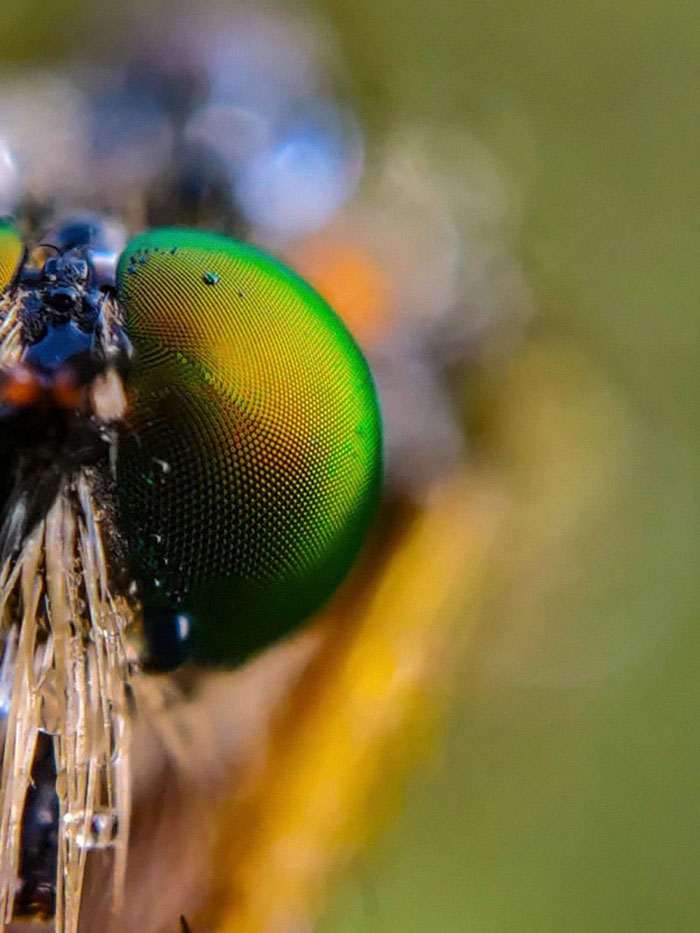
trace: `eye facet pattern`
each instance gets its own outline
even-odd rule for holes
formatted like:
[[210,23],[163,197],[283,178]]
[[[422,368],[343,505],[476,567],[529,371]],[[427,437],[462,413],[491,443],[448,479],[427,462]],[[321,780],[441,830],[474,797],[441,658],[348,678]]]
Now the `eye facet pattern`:
[[10,284],[18,268],[24,253],[24,246],[19,234],[10,220],[6,219],[0,219],[0,294]]
[[194,614],[194,657],[201,661],[240,661],[298,624],[328,597],[355,558],[376,508],[381,481],[381,426],[375,391],[366,362],[346,328],[320,296],[283,264],[255,248],[218,235],[175,228],[146,232],[129,243],[118,264],[117,285],[136,359],[130,391],[130,427],[121,445],[117,471],[121,521],[147,606],[182,608]]

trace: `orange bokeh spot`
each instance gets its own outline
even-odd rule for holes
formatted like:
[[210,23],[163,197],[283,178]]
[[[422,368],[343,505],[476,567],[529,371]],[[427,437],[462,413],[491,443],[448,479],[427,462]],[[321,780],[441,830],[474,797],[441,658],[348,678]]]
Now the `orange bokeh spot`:
[[34,374],[27,368],[20,365],[5,375],[0,388],[0,400],[5,404],[20,408],[35,404],[39,398],[42,390],[42,386]]
[[391,322],[388,279],[385,274],[362,247],[349,242],[324,238],[311,240],[296,249],[290,259],[292,264],[313,286],[342,318],[351,332],[362,345],[369,346],[375,345],[383,337]]
[[82,407],[85,399],[85,394],[84,390],[77,382],[74,375],[68,368],[59,372],[56,376],[52,390],[52,396],[56,404],[61,408],[71,411],[76,411]]

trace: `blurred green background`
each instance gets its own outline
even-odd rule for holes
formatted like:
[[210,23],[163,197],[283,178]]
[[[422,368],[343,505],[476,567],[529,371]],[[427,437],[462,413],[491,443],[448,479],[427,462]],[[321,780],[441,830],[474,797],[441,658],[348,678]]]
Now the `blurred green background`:
[[[698,536],[700,283],[696,258],[700,221],[696,163],[700,129],[697,101],[700,30],[697,3],[617,0],[572,4],[561,0],[417,3],[413,0],[317,0],[316,7],[336,25],[361,115],[378,137],[395,120],[465,125],[486,143],[513,182],[525,215],[521,244],[538,309],[528,337],[514,359],[487,367],[465,391],[466,413],[478,427],[475,457],[505,488],[508,506],[493,554],[478,638],[461,663],[456,707],[428,766],[412,779],[399,820],[353,867],[321,925],[329,933],[371,931],[700,930],[700,742],[697,737],[700,699]],[[84,41],[81,16],[95,17],[94,3],[4,0],[0,53],[4,59],[53,59]]]
[[340,0],[330,4],[368,116],[379,129],[390,114],[453,121],[474,128],[522,186],[526,206],[522,248],[540,305],[528,346],[503,379],[491,376],[484,385],[487,427],[480,452],[500,465],[516,504],[502,531],[478,644],[460,668],[459,700],[442,753],[411,785],[400,821],[372,854],[363,858],[333,905],[323,929],[331,931],[699,930],[700,837],[698,716],[700,705],[698,536],[700,283],[697,259],[700,225],[698,185],[700,21],[696,4],[619,0],[575,4],[560,1],[420,4],[409,0]]

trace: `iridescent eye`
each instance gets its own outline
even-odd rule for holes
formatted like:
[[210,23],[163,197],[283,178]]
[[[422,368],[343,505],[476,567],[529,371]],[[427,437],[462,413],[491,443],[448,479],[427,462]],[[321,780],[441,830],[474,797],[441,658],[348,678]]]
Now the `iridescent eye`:
[[18,267],[24,252],[24,247],[18,232],[10,221],[6,219],[0,219],[0,292],[2,292],[12,280]]
[[117,284],[136,358],[130,398],[132,423],[119,451],[118,480],[121,520],[148,608],[182,608],[194,615],[194,655],[201,661],[239,661],[296,625],[327,598],[356,556],[376,507],[381,479],[380,421],[374,387],[364,358],[342,323],[324,301],[292,271],[254,247],[198,231],[167,229],[145,233],[128,244],[118,266]]

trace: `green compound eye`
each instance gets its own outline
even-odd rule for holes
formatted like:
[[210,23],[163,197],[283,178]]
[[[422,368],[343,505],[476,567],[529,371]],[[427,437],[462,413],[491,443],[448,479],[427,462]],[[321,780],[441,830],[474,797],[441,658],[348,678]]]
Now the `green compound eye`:
[[12,280],[18,267],[24,252],[23,242],[13,224],[7,219],[0,219],[0,293],[4,290]]
[[122,524],[143,585],[146,605],[183,605],[197,620],[194,654],[202,662],[238,662],[297,625],[330,595],[355,558],[376,508],[381,480],[381,427],[375,392],[366,362],[345,327],[319,295],[285,266],[256,248],[216,235],[185,229],[161,229],[142,234],[129,243],[119,262],[117,284],[136,358],[130,393],[131,427],[119,450],[118,486]]

